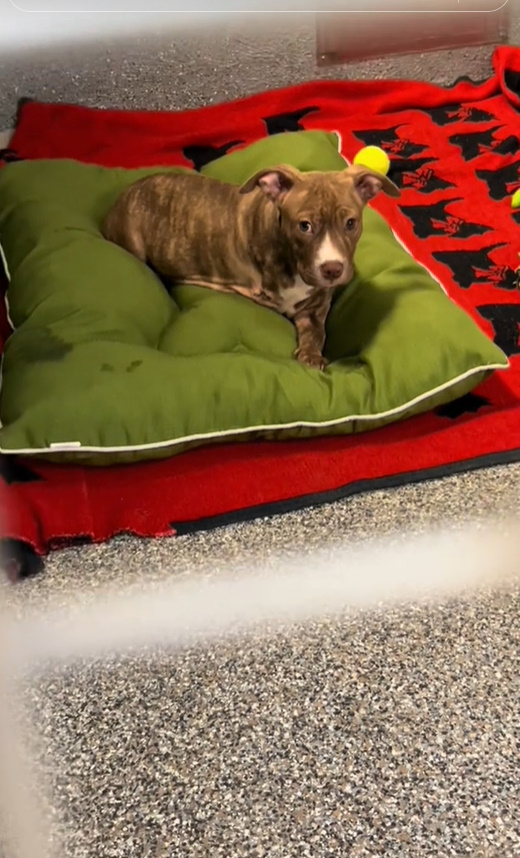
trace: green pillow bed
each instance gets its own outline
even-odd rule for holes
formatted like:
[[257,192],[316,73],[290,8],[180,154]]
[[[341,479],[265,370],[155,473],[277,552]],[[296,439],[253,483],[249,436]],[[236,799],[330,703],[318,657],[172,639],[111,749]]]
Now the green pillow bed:
[[[296,331],[289,320],[240,296],[218,294],[202,287],[178,286],[169,294],[158,278],[138,260],[102,238],[99,228],[107,211],[125,186],[156,170],[107,169],[66,159],[12,163],[0,170],[0,244],[9,279],[8,304],[14,331],[6,346],[2,369],[0,451],[101,464],[171,455],[198,444],[255,437],[290,438],[360,432],[428,410],[467,393],[495,369],[508,367],[507,358],[403,249],[384,220],[368,207],[365,213],[365,231],[358,248],[356,280],[337,294],[328,321],[325,354],[331,362],[325,373],[304,367],[293,358]],[[344,169],[336,135],[318,131],[276,135],[210,163],[202,173],[238,184],[258,170],[281,162],[306,170]]]

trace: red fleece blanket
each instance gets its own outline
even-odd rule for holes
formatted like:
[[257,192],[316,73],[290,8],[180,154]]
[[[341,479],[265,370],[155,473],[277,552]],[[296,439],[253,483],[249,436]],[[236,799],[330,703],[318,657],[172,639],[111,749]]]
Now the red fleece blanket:
[[[511,358],[511,371],[489,379],[476,392],[434,412],[358,436],[300,441],[220,445],[192,451],[166,461],[101,469],[53,465],[3,457],[0,499],[4,546],[19,552],[20,542],[38,554],[79,539],[101,541],[123,531],[145,536],[169,535],[288,510],[379,487],[397,485],[486,465],[520,460],[520,295],[515,282],[520,250],[520,215],[511,210],[510,197],[520,185],[520,49],[498,48],[493,55],[493,76],[479,84],[463,78],[448,89],[419,82],[313,82],[195,111],[164,113],[111,111],[25,101],[20,107],[16,130],[5,158],[72,158],[108,166],[138,167],[161,164],[190,166],[196,169],[226,152],[269,135],[302,129],[339,130],[343,152],[349,159],[365,144],[381,145],[393,159],[391,177],[404,191],[398,205],[382,196],[375,204],[413,255],[442,282],[452,299],[462,306]],[[5,317],[0,324],[4,338],[9,334]]]

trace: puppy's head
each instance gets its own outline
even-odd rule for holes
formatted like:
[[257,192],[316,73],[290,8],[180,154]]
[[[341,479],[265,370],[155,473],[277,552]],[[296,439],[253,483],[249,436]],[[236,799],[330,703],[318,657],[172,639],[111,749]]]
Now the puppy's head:
[[349,282],[353,274],[353,256],[362,231],[362,214],[364,206],[382,190],[390,196],[399,197],[401,192],[387,177],[359,165],[353,165],[339,172],[312,172],[302,173],[292,167],[283,165],[260,171],[249,179],[240,189],[241,194],[259,189],[278,207],[280,215],[280,227],[292,251],[299,276],[309,285],[320,288],[332,288]]

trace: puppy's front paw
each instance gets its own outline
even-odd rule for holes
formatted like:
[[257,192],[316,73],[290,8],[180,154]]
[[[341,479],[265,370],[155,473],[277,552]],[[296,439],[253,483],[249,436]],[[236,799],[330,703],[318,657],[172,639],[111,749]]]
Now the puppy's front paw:
[[316,369],[323,370],[327,367],[328,362],[320,352],[313,352],[306,350],[302,350],[298,349],[295,353],[295,356],[298,361],[304,365]]

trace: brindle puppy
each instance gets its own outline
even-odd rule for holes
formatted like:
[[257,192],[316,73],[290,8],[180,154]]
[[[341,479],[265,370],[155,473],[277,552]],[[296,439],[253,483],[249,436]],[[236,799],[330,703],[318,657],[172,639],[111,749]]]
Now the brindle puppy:
[[140,180],[125,190],[109,213],[103,228],[104,236],[133,254],[160,274],[174,281],[200,285],[220,291],[241,294],[292,319],[297,333],[296,357],[302,364],[321,369],[327,365],[322,353],[325,339],[325,324],[334,289],[348,283],[353,275],[355,249],[361,235],[363,207],[382,189],[390,196],[399,197],[399,189],[386,177],[361,166],[351,166],[340,172],[302,172],[285,165],[259,171],[240,188],[192,173],[181,174],[159,173]]

